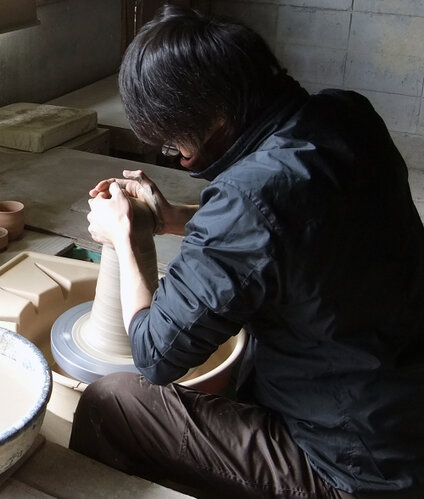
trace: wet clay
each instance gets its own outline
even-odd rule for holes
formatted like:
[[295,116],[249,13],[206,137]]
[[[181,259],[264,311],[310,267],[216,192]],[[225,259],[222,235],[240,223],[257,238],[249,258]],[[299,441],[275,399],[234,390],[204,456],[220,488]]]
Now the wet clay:
[[31,410],[37,401],[38,394],[36,390],[32,388],[29,376],[16,362],[0,354],[0,398],[1,402],[0,419],[0,434],[15,424],[20,422]]
[[[115,250],[105,245],[102,250],[99,274],[96,289],[95,297],[91,311],[78,319],[73,326],[72,335],[76,344],[88,354],[97,359],[115,364],[126,364],[131,361],[132,357],[130,342],[124,326],[122,315],[122,308],[120,296],[120,284],[119,263]],[[134,224],[137,235],[138,246],[141,254],[143,274],[152,292],[158,287],[158,275],[156,253],[153,237],[155,222],[153,214],[147,205],[136,200],[131,199],[134,215]]]

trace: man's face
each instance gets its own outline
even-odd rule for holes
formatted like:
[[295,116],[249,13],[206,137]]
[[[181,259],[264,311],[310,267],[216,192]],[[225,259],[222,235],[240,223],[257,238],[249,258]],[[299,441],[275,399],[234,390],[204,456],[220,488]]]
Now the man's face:
[[180,162],[181,166],[189,170],[192,170],[192,168],[198,157],[201,153],[200,151],[197,152],[184,146],[178,146],[178,149],[181,155]]
[[208,132],[201,146],[198,148],[188,145],[179,144],[176,146],[181,155],[180,162],[181,165],[188,170],[196,172],[200,172],[209,166],[222,156],[231,146],[234,140],[230,139],[224,130],[225,121],[222,119],[218,119],[213,125]]

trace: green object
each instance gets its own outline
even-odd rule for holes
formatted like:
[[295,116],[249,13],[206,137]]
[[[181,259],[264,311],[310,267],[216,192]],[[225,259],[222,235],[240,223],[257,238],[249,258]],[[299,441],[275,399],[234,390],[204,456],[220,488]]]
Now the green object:
[[79,260],[92,262],[99,263],[101,257],[99,252],[89,250],[76,246],[75,246],[63,255],[64,256],[70,258]]

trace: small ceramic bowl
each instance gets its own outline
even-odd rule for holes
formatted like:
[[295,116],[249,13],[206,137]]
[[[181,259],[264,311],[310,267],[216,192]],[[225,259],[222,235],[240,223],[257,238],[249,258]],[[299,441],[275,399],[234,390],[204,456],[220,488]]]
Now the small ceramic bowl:
[[22,202],[16,201],[0,201],[0,226],[8,230],[8,237],[9,241],[15,240],[20,237],[23,232],[24,228],[24,206]]
[[6,228],[2,227],[0,227],[0,251],[2,251],[6,249],[8,245],[8,231]]

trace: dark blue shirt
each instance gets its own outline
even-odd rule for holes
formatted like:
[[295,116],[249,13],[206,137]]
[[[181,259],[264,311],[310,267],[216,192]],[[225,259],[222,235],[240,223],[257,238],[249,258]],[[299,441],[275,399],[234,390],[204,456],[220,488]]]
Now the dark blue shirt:
[[261,115],[221,159],[199,175],[212,181],[202,194],[200,209],[186,227],[180,255],[170,264],[166,277],[161,280],[150,309],[138,312],[130,327],[134,359],[141,372],[154,383],[167,384],[207,358],[215,348],[244,325],[251,338],[241,371],[240,396],[281,414],[297,444],[306,452],[314,469],[331,485],[349,492],[405,489],[424,483],[424,231],[410,194],[406,167],[383,122],[365,98],[353,92],[330,90],[311,96],[294,84],[290,94]]

